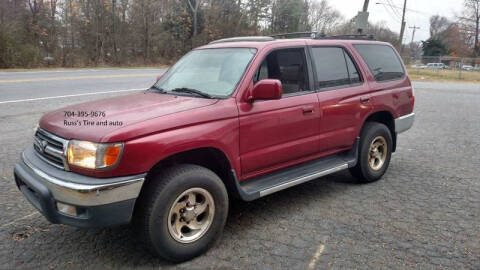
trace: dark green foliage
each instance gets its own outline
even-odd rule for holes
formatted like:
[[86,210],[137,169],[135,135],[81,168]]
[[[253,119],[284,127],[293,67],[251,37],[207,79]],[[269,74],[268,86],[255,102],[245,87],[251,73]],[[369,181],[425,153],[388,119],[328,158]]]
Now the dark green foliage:
[[448,54],[448,51],[446,47],[441,40],[431,38],[423,42],[422,40],[422,44],[423,54],[425,56],[440,56]]

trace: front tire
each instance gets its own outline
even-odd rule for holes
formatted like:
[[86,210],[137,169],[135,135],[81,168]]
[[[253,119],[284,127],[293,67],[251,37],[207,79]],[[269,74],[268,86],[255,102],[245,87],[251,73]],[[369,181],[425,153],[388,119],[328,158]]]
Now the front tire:
[[179,262],[191,259],[203,253],[210,248],[222,233],[228,214],[228,197],[226,189],[220,178],[214,173],[208,169],[200,166],[188,164],[183,164],[168,168],[151,178],[140,198],[134,217],[135,226],[143,241],[152,252],[167,260],[174,262]]
[[362,130],[359,147],[358,160],[356,166],[350,169],[351,174],[358,179],[359,182],[367,183],[379,180],[385,173],[390,163],[393,142],[391,133],[388,127],[382,123],[374,122],[366,122]]

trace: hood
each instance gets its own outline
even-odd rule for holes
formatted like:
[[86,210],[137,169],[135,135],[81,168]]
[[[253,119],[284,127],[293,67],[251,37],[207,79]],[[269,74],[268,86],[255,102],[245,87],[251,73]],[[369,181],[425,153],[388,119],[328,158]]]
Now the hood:
[[106,135],[117,129],[154,118],[189,110],[214,104],[218,100],[192,97],[153,93],[136,93],[122,96],[83,103],[62,108],[45,114],[41,119],[39,124],[41,128],[66,139],[75,139],[99,142]]

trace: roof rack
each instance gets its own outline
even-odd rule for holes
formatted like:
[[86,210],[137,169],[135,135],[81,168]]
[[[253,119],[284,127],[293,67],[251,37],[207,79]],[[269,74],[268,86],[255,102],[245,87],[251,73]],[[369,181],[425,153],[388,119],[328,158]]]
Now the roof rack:
[[265,36],[246,36],[242,37],[237,37],[227,38],[211,41],[209,44],[223,43],[228,42],[252,42],[250,41],[258,42],[273,41],[274,39],[273,37]]
[[277,38],[296,38],[300,37],[314,38],[318,35],[324,35],[317,32],[293,32],[289,33],[285,33],[277,34],[270,35],[270,37]]
[[213,44],[229,42],[261,42],[272,41],[276,39],[301,38],[322,39],[328,40],[329,39],[362,40],[376,40],[374,36],[370,34],[369,35],[363,34],[353,34],[341,35],[327,36],[323,33],[317,32],[294,32],[290,33],[275,34],[270,36],[250,36],[238,37],[226,38],[212,41],[208,44]]
[[314,38],[317,39],[341,39],[360,40],[376,40],[374,36],[375,35],[368,34],[370,35],[362,34],[346,34],[348,35],[343,35],[325,36],[318,36]]

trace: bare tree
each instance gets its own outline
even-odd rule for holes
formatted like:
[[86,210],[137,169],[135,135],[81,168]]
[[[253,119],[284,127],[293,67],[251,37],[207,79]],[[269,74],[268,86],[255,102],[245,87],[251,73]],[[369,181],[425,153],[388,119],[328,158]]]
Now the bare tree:
[[476,57],[480,54],[479,45],[479,38],[480,16],[480,0],[464,0],[464,16],[460,17],[460,21],[465,24],[466,27],[473,37],[473,56]]
[[118,61],[117,52],[116,33],[116,25],[115,21],[117,17],[116,10],[116,0],[112,0],[112,33],[113,47],[113,51],[115,63],[119,62]]
[[439,15],[435,15],[430,17],[430,36],[434,38],[435,38],[442,32],[446,30],[450,26],[451,22],[445,17]]
[[326,33],[331,32],[337,26],[342,22],[343,18],[340,13],[329,5],[327,0],[323,0],[319,1],[315,0],[310,0],[309,9],[309,23],[312,30],[321,32]]
[[133,64],[144,63],[167,63],[178,58],[193,47],[219,38],[246,35],[251,35],[314,30],[332,32],[343,20],[339,12],[328,5],[328,0],[0,0],[0,67],[33,66],[42,65],[46,56],[54,57],[60,65],[65,66]]
[[198,17],[199,9],[203,1],[204,0],[187,0],[188,5],[193,15],[193,37],[196,37],[198,33]]
[[268,13],[270,8],[271,0],[248,0],[247,4],[246,5],[246,11],[244,12],[248,12],[248,19],[250,23],[253,27],[255,36],[257,34],[261,27],[261,22],[262,22],[268,18]]
[[421,42],[412,42],[409,44],[410,58],[415,59],[419,59],[421,56],[422,51]]
[[43,0],[28,0],[28,2],[27,3],[31,12],[31,18],[32,16],[31,24],[33,29],[34,37],[35,42],[39,43],[39,34],[38,23],[40,10],[43,5]]

